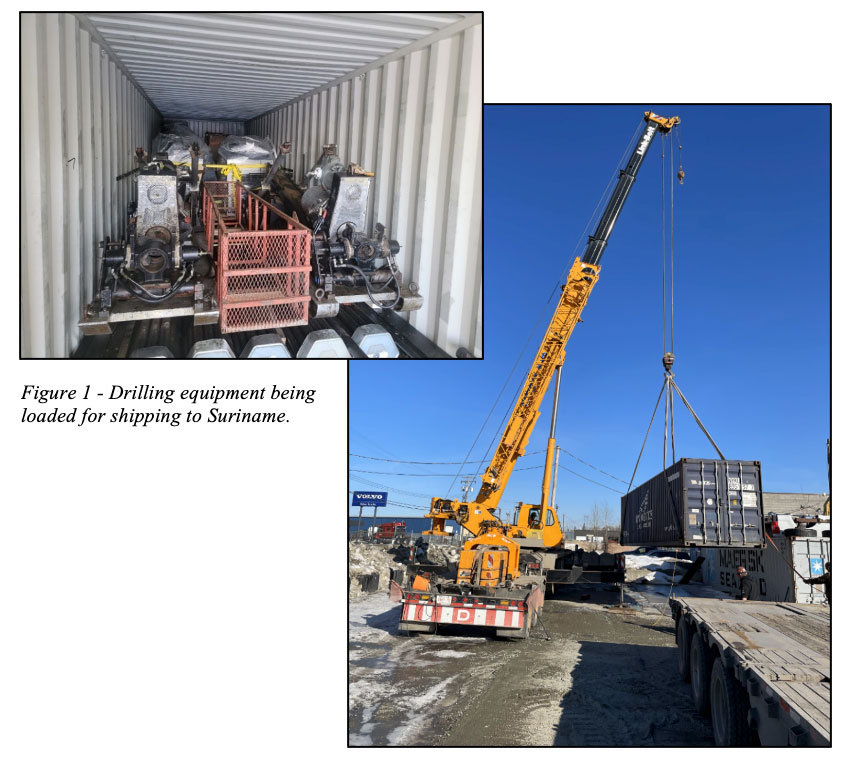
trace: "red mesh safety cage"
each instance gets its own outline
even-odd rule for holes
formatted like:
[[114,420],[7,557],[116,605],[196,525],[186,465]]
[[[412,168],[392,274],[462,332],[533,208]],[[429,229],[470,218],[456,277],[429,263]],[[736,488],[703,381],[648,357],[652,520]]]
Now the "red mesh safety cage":
[[308,324],[309,303],[311,231],[235,182],[209,182],[204,185],[203,220],[209,250],[218,249],[217,289],[220,311],[220,326],[223,333]]

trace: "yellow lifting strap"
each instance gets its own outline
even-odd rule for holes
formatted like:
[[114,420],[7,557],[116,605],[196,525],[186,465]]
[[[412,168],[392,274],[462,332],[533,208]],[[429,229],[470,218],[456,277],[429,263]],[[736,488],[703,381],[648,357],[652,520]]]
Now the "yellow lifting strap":
[[[200,164],[199,165],[200,169],[209,168],[221,169],[224,175],[230,180],[241,181],[242,177],[242,173],[241,169],[263,168],[268,169],[270,164],[263,163],[261,164],[230,164]],[[181,162],[173,164],[177,166],[192,166],[187,162]]]

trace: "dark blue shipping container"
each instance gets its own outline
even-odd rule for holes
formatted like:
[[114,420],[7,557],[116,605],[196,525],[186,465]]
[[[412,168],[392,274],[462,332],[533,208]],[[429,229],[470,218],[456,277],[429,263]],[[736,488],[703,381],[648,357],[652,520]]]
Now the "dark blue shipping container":
[[764,546],[762,496],[760,462],[711,459],[695,459],[683,458],[655,477],[623,496],[621,500],[621,544],[628,546],[681,547],[686,546],[709,547],[757,547]]

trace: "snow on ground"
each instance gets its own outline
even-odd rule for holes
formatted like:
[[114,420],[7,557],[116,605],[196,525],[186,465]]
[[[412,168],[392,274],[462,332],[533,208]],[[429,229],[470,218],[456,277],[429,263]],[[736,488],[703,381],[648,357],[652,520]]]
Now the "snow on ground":
[[473,652],[469,652],[453,650],[439,650],[437,651],[433,651],[432,654],[437,657],[452,658],[460,658],[468,656],[473,654]]
[[[396,632],[399,614],[390,613],[397,607],[384,592],[363,594],[358,601],[349,603],[349,630],[348,637],[351,642],[365,643],[383,641]],[[351,644],[351,660],[354,653],[358,653]]]
[[453,676],[442,680],[423,693],[402,697],[397,705],[403,705],[409,716],[402,724],[389,733],[388,744],[393,745],[406,745],[409,738],[417,736],[427,722],[431,715],[429,709],[432,704],[440,702],[446,695],[450,686],[458,677]]
[[[396,548],[389,543],[375,544],[354,541],[349,543],[349,596],[351,600],[363,596],[358,577],[366,574],[377,573],[379,577],[378,592],[388,592],[390,577],[390,569],[401,569],[406,568],[395,555]],[[427,560],[441,566],[452,565],[459,561],[460,546],[450,545],[429,544],[427,551]],[[399,557],[403,552],[398,552]]]
[[[444,677],[425,689],[423,684],[435,675],[436,658],[461,658],[473,654],[449,647],[453,642],[464,647],[483,644],[485,640],[442,637],[437,639],[400,637],[395,634],[399,617],[398,606],[383,593],[370,593],[349,602],[349,657],[351,672],[348,691],[350,713],[361,710],[359,732],[349,734],[349,745],[366,745],[381,744],[404,745],[417,738],[433,713],[432,706],[442,701],[452,690],[456,676]],[[389,723],[396,724],[391,732],[387,732]]]
[[403,564],[397,562],[394,556],[389,551],[391,546],[387,544],[374,544],[359,542],[349,542],[349,597],[354,598],[363,594],[358,579],[360,575],[375,573],[379,575],[379,592],[387,592],[389,587],[390,573],[391,568],[404,568]]
[[661,584],[668,585],[677,583],[691,564],[690,560],[672,558],[668,557],[652,557],[644,555],[626,555],[626,583]]

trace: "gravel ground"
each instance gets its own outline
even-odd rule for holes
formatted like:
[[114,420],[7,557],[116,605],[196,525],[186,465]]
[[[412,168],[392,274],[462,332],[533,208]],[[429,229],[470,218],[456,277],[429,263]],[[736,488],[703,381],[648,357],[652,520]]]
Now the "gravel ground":
[[695,713],[688,686],[677,675],[673,621],[664,611],[669,587],[635,585],[636,591],[627,592],[628,608],[618,608],[618,595],[596,586],[574,586],[545,604],[543,619],[550,638],[540,626],[528,640],[501,640],[481,634],[398,636],[395,631],[400,609],[380,594],[362,596],[350,605],[350,670],[349,745],[494,746],[562,745],[569,746],[704,746],[713,745],[709,723]]

